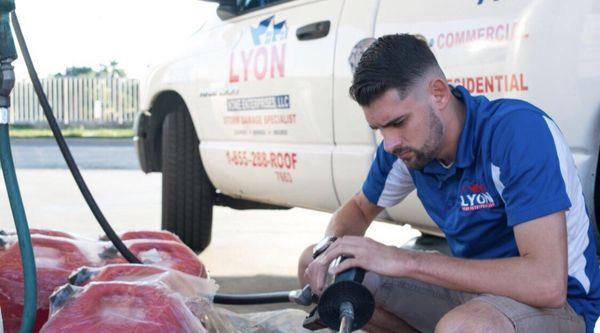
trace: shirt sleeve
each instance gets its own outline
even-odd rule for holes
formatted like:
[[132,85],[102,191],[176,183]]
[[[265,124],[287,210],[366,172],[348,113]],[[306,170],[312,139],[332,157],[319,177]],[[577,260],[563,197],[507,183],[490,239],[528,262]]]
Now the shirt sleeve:
[[394,155],[386,152],[383,148],[383,142],[377,147],[376,155],[366,179],[362,187],[362,191],[370,202],[380,207],[391,207],[402,201],[415,188],[412,177],[403,161],[399,159]]
[[491,165],[491,172],[495,185],[505,204],[508,226],[512,226],[567,209],[572,206],[567,193],[563,174],[566,170],[561,170],[561,160],[566,158],[564,149],[557,149],[557,145],[561,145],[562,135],[558,137],[551,130],[550,126],[557,126],[546,116],[531,110],[516,110],[506,115],[499,121],[492,136]]

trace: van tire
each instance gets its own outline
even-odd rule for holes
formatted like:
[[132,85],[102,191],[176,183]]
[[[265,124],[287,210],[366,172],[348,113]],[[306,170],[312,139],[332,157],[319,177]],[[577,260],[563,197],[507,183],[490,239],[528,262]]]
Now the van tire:
[[203,167],[199,151],[199,142],[189,113],[185,105],[180,105],[166,115],[162,127],[161,152],[162,184],[162,229],[170,231],[178,235],[185,244],[198,253],[205,249],[209,244],[211,239],[212,217],[215,189],[211,183]]

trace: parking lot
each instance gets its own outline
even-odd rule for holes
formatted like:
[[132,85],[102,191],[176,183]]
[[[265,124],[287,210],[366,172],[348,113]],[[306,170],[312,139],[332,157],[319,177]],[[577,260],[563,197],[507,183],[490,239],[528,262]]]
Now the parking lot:
[[[320,239],[329,220],[330,214],[297,208],[289,210],[260,210],[238,211],[229,208],[215,207],[214,214],[212,244],[199,256],[225,293],[297,289],[296,264],[298,255],[307,245]],[[79,139],[69,141],[76,160],[81,166],[83,175],[103,212],[117,232],[142,229],[155,230],[160,229],[161,199],[161,175],[157,173],[145,174],[138,169],[131,140],[111,140]],[[88,237],[98,237],[102,232],[80,194],[53,141],[48,139],[14,140],[13,152],[27,216],[31,227],[61,230]],[[419,234],[414,229],[375,222],[368,235],[385,243],[398,245]],[[0,190],[0,229],[14,229],[11,213],[5,189]],[[244,312],[281,308],[282,304],[267,306],[237,307],[235,311]]]

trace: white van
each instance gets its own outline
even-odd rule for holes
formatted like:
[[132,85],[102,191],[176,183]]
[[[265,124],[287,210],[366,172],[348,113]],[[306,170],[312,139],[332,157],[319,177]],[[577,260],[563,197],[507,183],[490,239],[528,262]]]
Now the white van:
[[[348,96],[353,68],[364,48],[364,39],[394,33],[414,33],[426,39],[451,82],[463,85],[474,94],[484,94],[491,99],[506,97],[524,99],[542,108],[559,124],[567,139],[577,164],[590,214],[600,210],[599,152],[600,136],[600,2],[593,0],[570,1],[548,0],[432,0],[425,2],[389,0],[219,0],[218,15],[194,35],[186,51],[153,70],[142,88],[142,109],[136,122],[136,144],[142,169],[146,172],[163,171],[163,228],[174,231],[193,249],[200,251],[209,244],[213,204],[239,208],[266,207],[301,207],[332,212],[360,189],[381,137],[368,126],[358,105]],[[399,224],[409,224],[427,234],[442,235],[422,207],[416,195],[412,194],[399,205],[386,210],[379,219]]]

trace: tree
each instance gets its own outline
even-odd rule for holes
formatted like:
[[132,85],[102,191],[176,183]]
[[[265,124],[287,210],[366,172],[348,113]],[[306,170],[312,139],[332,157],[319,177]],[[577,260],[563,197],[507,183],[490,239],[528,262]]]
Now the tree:
[[78,67],[75,66],[71,67],[67,67],[64,74],[60,73],[54,74],[54,77],[93,77],[97,74],[96,73],[92,68],[88,67]]
[[112,60],[109,65],[100,64],[100,69],[96,71],[89,67],[84,66],[82,67],[73,66],[71,67],[67,67],[64,74],[60,73],[57,73],[52,76],[57,77],[85,77],[108,78],[125,78],[126,74],[124,70],[118,67],[118,61]]
[[94,76],[94,71],[89,67],[68,67],[65,72],[65,76],[69,77]]
[[113,78],[117,77],[118,78],[122,78],[126,77],[126,72],[122,69],[118,68],[118,62],[114,60],[112,60],[109,65],[102,64],[100,65],[101,69],[97,72],[96,76],[99,77]]

